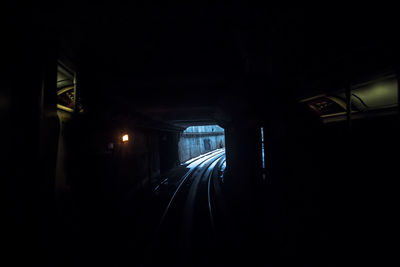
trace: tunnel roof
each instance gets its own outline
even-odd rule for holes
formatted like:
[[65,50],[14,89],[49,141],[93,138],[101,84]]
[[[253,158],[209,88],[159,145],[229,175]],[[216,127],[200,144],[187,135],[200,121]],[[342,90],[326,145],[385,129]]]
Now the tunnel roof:
[[[87,86],[86,98],[94,98],[92,105],[110,105],[117,110],[125,100],[133,111],[183,127],[195,122],[202,124],[216,123],[227,123],[238,117],[257,117],[259,113],[270,114],[302,96],[310,96],[321,91],[335,90],[356,76],[396,65],[397,43],[395,36],[396,11],[388,6],[339,7],[289,8],[275,8],[240,4],[188,4],[172,6],[110,3],[103,2],[90,5],[79,3],[62,6],[57,16],[73,15],[73,19],[57,20],[59,37],[63,56],[73,58],[82,74],[81,82]],[[55,18],[39,8],[36,18],[43,18],[35,23],[53,27],[46,17]]]

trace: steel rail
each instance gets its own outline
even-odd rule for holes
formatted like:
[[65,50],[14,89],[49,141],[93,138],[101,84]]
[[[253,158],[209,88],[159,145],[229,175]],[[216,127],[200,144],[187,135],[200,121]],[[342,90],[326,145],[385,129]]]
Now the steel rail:
[[208,175],[208,194],[208,205],[209,211],[210,221],[213,231],[215,231],[215,226],[213,213],[211,195],[211,181],[213,177],[213,175],[215,170],[214,169],[217,165],[218,167],[220,166],[219,163],[221,163],[223,161],[224,157],[223,156],[219,158],[212,163],[209,168],[211,168],[212,169]]
[[173,194],[168,204],[165,209],[163,214],[158,225],[156,229],[156,233],[160,232],[161,227],[176,196],[180,190],[182,186],[186,182],[193,172],[199,168],[204,162],[209,161],[215,162],[215,159],[220,157],[226,152],[224,151],[220,151],[209,157],[205,157],[205,159],[201,158],[202,159],[204,159],[192,168],[182,177],[181,181],[176,189]]

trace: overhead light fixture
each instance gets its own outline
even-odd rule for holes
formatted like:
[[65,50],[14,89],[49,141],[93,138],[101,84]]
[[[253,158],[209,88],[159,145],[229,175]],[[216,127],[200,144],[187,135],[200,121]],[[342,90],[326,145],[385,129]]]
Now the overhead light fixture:
[[128,134],[124,134],[122,137],[122,142],[126,143],[127,142],[129,141],[129,137]]

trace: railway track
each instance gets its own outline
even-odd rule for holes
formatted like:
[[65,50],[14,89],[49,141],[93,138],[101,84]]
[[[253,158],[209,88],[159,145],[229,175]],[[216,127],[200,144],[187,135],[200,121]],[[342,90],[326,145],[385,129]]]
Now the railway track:
[[215,183],[213,177],[217,177],[217,171],[221,164],[225,159],[225,151],[222,149],[190,162],[186,167],[190,169],[180,180],[176,188],[173,192],[167,204],[157,227],[150,258],[151,263],[156,264],[180,264],[184,265],[206,261],[211,257],[215,250],[216,239],[215,236],[215,202],[216,196]]

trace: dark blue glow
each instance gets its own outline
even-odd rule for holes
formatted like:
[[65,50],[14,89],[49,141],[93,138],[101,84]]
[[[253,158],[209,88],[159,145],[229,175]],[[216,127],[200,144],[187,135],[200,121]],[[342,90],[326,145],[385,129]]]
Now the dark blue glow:
[[264,150],[264,134],[263,127],[261,127],[261,134],[262,150],[262,165],[263,169],[265,169],[265,165]]

